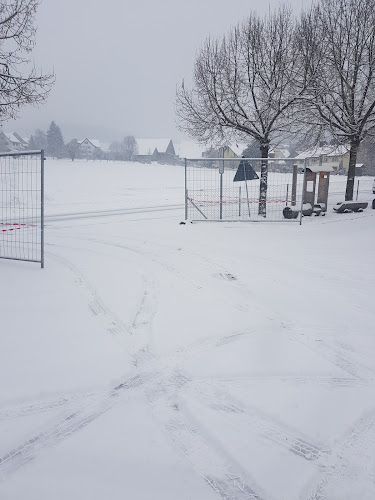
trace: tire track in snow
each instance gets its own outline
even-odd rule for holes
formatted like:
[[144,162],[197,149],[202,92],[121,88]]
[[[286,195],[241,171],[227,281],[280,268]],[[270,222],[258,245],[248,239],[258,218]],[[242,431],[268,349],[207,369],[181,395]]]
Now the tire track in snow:
[[[374,386],[374,382],[371,380],[361,380],[351,377],[310,376],[300,376],[272,375],[268,376],[258,375],[247,375],[249,376],[216,377],[217,381],[223,384],[238,385],[257,383],[281,382],[296,385],[305,385],[309,384],[340,387],[363,387]],[[197,383],[202,382],[206,382],[207,378],[203,377],[195,379]]]
[[3,421],[20,417],[45,413],[51,410],[69,405],[76,401],[87,400],[94,396],[94,393],[82,394],[75,394],[67,393],[51,400],[47,400],[39,402],[34,402],[0,410],[0,422]]
[[366,498],[375,496],[375,410],[363,416],[356,422],[347,436],[339,442],[331,451],[330,456],[326,456],[326,460],[321,467],[322,471],[319,478],[306,495],[306,500],[323,500],[329,498],[329,489],[333,482],[339,482],[344,478],[353,485],[358,484],[360,478],[369,480],[366,484],[372,484],[371,492],[361,489],[360,495],[366,494]]
[[307,335],[300,336],[293,332],[292,339],[305,346],[349,374],[356,379],[367,381],[375,381],[375,372],[369,368],[366,367],[357,362],[352,361],[348,356],[348,349],[344,349],[330,344],[325,340],[321,339],[316,339],[306,336]]
[[204,481],[224,500],[265,500],[260,488],[253,480],[249,481],[242,472],[234,465],[232,459],[210,445],[198,428],[191,425],[184,417],[177,404],[175,391],[181,388],[188,380],[182,374],[174,373],[164,383],[157,386],[146,388],[146,397],[151,406],[153,413],[171,439],[184,455]]
[[234,398],[230,396],[228,392],[218,388],[215,383],[204,383],[206,384],[191,385],[188,390],[210,408],[223,414],[230,416],[232,420],[237,420],[249,426],[252,430],[256,430],[259,436],[271,441],[280,446],[288,451],[305,459],[315,461],[320,459],[326,455],[329,451],[309,442],[305,439],[296,435],[296,431],[274,420],[269,416],[256,410],[247,407],[245,408]]
[[55,424],[35,433],[28,439],[15,446],[2,456],[0,458],[0,478],[3,480],[23,466],[32,460],[36,459],[39,454],[46,448],[54,446],[64,439],[79,431],[100,417],[114,406],[119,400],[120,395],[125,391],[133,390],[137,391],[144,384],[149,380],[154,380],[155,376],[155,372],[151,372],[143,374],[138,374],[121,383],[111,390],[102,394],[97,394],[93,403],[86,405],[81,404],[69,411],[67,415],[60,419]]
[[[156,286],[153,280],[146,273],[141,270],[140,274],[143,284],[143,291],[139,301],[132,321],[127,325],[107,306],[100,296],[98,292],[90,283],[84,274],[69,260],[56,253],[51,254],[63,263],[70,271],[73,275],[76,283],[84,292],[87,298],[88,308],[104,323],[106,331],[113,335],[121,335],[127,342],[130,349],[130,356],[134,355],[137,350],[144,349],[148,349],[149,340],[149,335],[147,329],[151,323],[156,312],[157,298]],[[124,260],[124,257],[116,256],[119,260]],[[123,248],[133,253],[136,253],[131,249]],[[133,336],[130,343],[129,335]]]
[[140,214],[164,211],[173,211],[184,208],[184,204],[176,204],[174,205],[160,205],[144,207],[138,207],[118,209],[76,212],[72,212],[57,214],[49,214],[45,216],[45,222],[56,222],[70,220],[84,220],[94,218],[110,217],[128,215]]
[[115,335],[123,335],[129,332],[129,328],[114,314],[112,310],[107,307],[95,288],[74,264],[66,258],[54,252],[48,253],[67,267],[74,277],[74,280],[77,286],[83,290],[86,294],[88,307],[94,315],[100,317],[104,324],[108,333]]

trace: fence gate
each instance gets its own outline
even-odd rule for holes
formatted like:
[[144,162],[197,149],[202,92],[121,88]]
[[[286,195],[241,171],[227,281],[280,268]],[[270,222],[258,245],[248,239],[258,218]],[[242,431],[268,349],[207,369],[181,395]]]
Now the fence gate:
[[37,151],[10,153],[0,153],[0,258],[33,262],[38,262],[44,268],[44,150]]
[[[298,165],[295,158],[287,159],[234,158],[201,158],[201,159],[185,159],[185,218],[190,220],[233,221],[280,221],[301,222],[303,200],[302,199],[304,180],[304,164]],[[265,193],[261,194],[261,167],[262,161],[267,163],[267,188]]]

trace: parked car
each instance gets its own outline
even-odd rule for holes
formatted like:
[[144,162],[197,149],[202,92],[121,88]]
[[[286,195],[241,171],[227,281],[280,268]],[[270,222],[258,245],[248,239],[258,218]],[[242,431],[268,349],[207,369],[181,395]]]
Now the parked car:
[[375,180],[374,180],[372,189],[373,193],[374,195],[375,193]]

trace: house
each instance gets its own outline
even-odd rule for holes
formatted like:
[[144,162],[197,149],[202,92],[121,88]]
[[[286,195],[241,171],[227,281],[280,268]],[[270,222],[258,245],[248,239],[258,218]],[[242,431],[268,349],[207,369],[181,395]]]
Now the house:
[[276,160],[268,165],[271,167],[274,172],[290,172],[292,167],[292,163],[290,161],[286,161],[290,158],[290,153],[288,145],[278,145],[269,149],[268,157]]
[[290,157],[290,153],[289,149],[287,145],[281,145],[279,146],[270,148],[268,156],[271,158],[279,159],[282,160],[286,159]]
[[[240,144],[233,143],[235,144],[226,145],[219,147],[212,147],[201,154],[204,158],[213,159],[215,158],[234,159],[242,158],[244,150],[248,147],[245,143],[238,143]],[[216,168],[219,162],[215,161],[211,161],[209,160],[204,163],[205,168]],[[226,168],[237,169],[240,162],[226,162]]]
[[14,137],[20,142],[24,150],[28,149],[28,141],[21,137],[18,133],[14,132],[13,133]]
[[84,140],[80,141],[78,141],[79,145],[79,156],[83,158],[92,159],[94,159],[101,158],[102,154],[102,150],[99,141],[97,140],[85,138]]
[[349,167],[349,147],[344,145],[334,146],[333,144],[320,147],[312,148],[299,153],[296,157],[299,166],[303,168],[306,160],[306,166],[313,165],[321,165],[334,168],[332,173],[347,172]]
[[16,137],[15,134],[1,131],[0,134],[0,151],[3,152],[8,152],[21,151],[25,149],[23,142]]
[[158,162],[159,163],[174,164],[178,162],[178,158],[176,154],[172,139],[136,139],[138,147],[138,154],[133,158],[137,161],[144,163]]
[[230,159],[241,158],[244,150],[247,148],[247,144],[243,143],[236,144],[234,142],[233,144],[216,147],[212,147],[204,152],[201,156],[208,158],[226,158]]

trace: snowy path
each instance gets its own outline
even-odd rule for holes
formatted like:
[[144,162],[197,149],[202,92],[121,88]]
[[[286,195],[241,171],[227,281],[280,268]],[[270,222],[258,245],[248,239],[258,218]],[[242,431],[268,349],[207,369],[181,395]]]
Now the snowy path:
[[[93,210],[89,192],[87,202],[76,209],[76,193],[71,193],[72,208],[60,201],[47,216],[46,273],[22,264],[0,262],[11,291],[0,288],[2,300],[14,299],[17,303],[2,312],[3,323],[11,333],[2,352],[17,352],[17,371],[5,354],[1,374],[9,385],[0,403],[0,497],[4,499],[90,498],[185,499],[269,500],[368,499],[375,497],[375,353],[373,295],[374,275],[371,271],[375,228],[373,216],[332,225],[329,217],[300,227],[216,225],[198,224],[179,226],[184,211],[178,194],[170,187],[179,185],[180,170],[174,178],[170,167],[162,167],[149,186],[139,187],[139,197],[123,207],[109,201],[125,173],[116,168],[105,192],[109,200]],[[59,199],[52,187],[77,174],[70,168],[66,173],[51,171],[50,200]],[[100,168],[94,167],[92,198],[107,181]],[[144,203],[143,195],[153,190],[165,200]],[[353,231],[352,241],[343,246],[346,231]],[[361,260],[353,252],[360,244]],[[20,307],[27,322],[16,315]],[[162,180],[158,191],[152,184]]]

